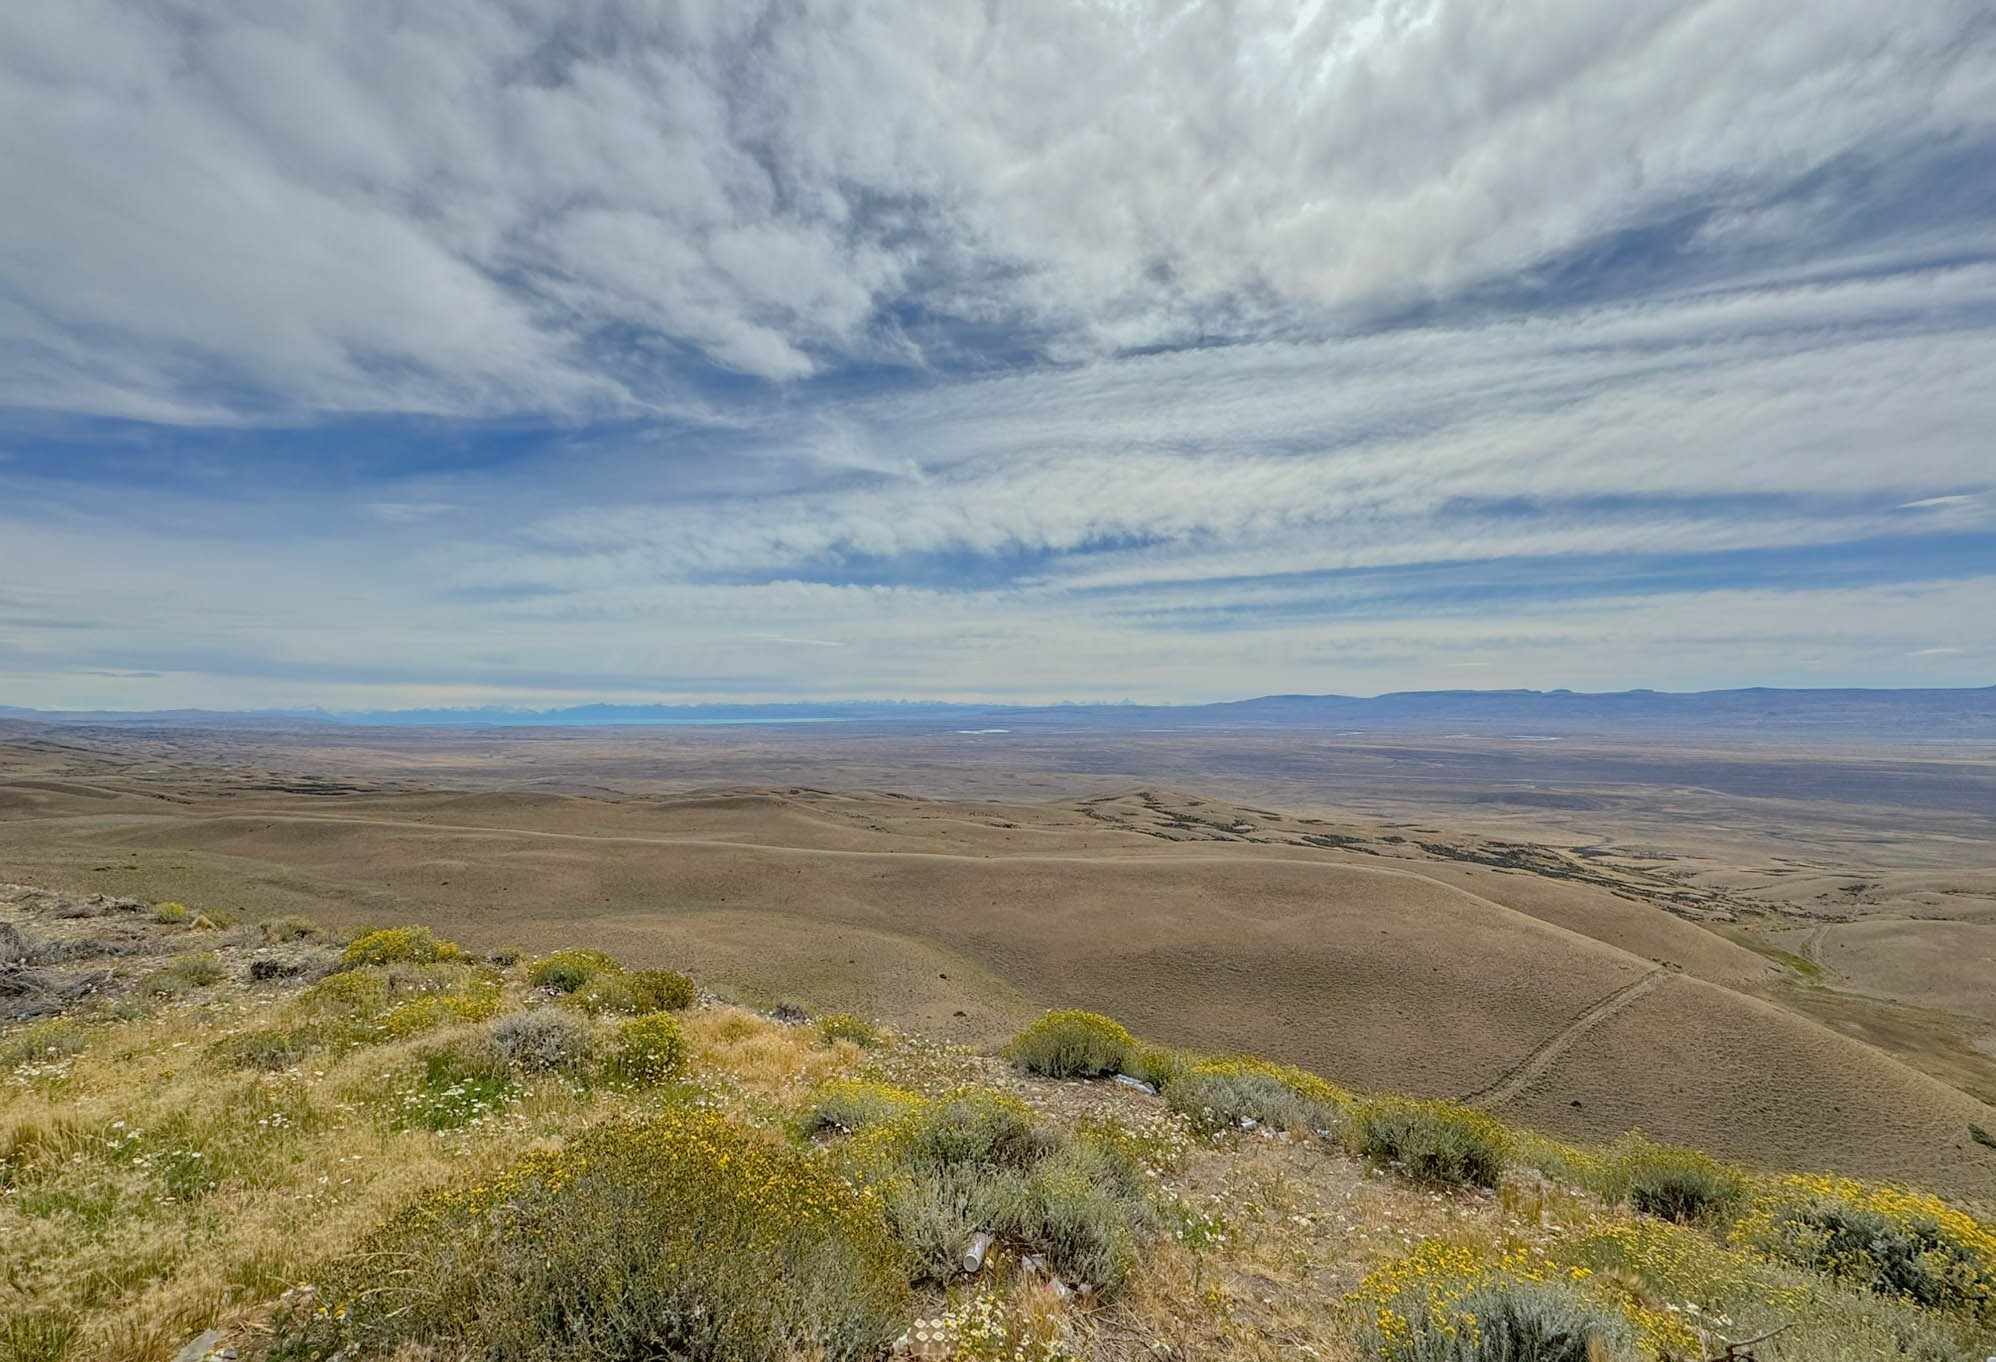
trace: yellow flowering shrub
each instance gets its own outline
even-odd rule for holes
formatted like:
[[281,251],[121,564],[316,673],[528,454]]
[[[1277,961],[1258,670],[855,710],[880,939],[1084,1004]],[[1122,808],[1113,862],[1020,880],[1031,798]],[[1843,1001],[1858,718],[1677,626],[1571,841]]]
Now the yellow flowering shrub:
[[1422,1100],[1400,1097],[1380,1097],[1360,1103],[1355,1114],[1358,1148],[1363,1155],[1393,1164],[1417,1181],[1494,1186],[1509,1162],[1510,1133],[1500,1122],[1480,1111],[1443,1100]]
[[1212,1131],[1251,1124],[1316,1132],[1340,1138],[1346,1127],[1351,1094],[1318,1076],[1251,1056],[1196,1062],[1171,1078],[1163,1087],[1167,1102],[1200,1130]]
[[1430,1240],[1411,1253],[1372,1272],[1346,1300],[1364,1347],[1383,1362],[1506,1362],[1523,1357],[1542,1362],[1614,1362],[1689,1354],[1698,1340],[1676,1320],[1641,1308],[1611,1289],[1596,1285],[1587,1267],[1562,1265],[1523,1248],[1500,1255],[1457,1243]]
[[1118,1072],[1138,1045],[1128,1030],[1110,1018],[1079,1010],[1050,1011],[1021,1032],[1009,1045],[1007,1054],[1025,1070],[1057,1078],[1102,1076]]
[[529,984],[563,993],[572,993],[595,975],[621,973],[621,966],[613,957],[604,952],[592,950],[558,950],[535,960],[528,970]]
[[846,1132],[854,1132],[904,1116],[922,1104],[923,1099],[916,1094],[890,1085],[862,1080],[835,1080],[822,1085],[813,1093],[800,1124],[803,1134],[809,1136],[828,1129]]
[[1986,1314],[1996,1310],[1996,1233],[1966,1213],[1933,1196],[1907,1189],[1824,1175],[1782,1177],[1766,1189],[1734,1229],[1734,1241],[1774,1258],[1801,1265],[1884,1295],[1902,1297],[1924,1306],[1963,1309]]
[[322,1276],[316,1307],[280,1321],[281,1351],[300,1358],[342,1347],[357,1355],[386,1356],[406,1340],[450,1356],[546,1358],[554,1362],[662,1357],[704,1360],[814,1356],[830,1361],[878,1357],[899,1329],[907,1307],[906,1271],[877,1197],[838,1178],[823,1161],[707,1111],[681,1110],[598,1125],[560,1151],[532,1154],[495,1179],[422,1196]]
[[404,926],[362,932],[351,940],[342,952],[341,964],[348,968],[366,965],[431,964],[459,959],[464,952],[455,943],[437,938],[429,928],[422,926]]
[[676,1077],[685,1066],[686,1046],[682,1028],[672,1016],[660,1013],[625,1021],[620,1025],[609,1058],[610,1075],[616,1081],[629,1087],[652,1087]]

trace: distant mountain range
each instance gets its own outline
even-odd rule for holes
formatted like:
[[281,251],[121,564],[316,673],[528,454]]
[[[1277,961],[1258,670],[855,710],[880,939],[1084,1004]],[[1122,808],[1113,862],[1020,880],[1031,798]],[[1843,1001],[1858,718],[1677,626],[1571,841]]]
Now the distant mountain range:
[[1201,705],[1074,704],[1017,706],[882,701],[677,705],[588,705],[542,710],[487,707],[369,711],[44,711],[0,705],[0,718],[48,724],[261,729],[301,725],[428,727],[504,727],[835,723],[857,727],[931,725],[957,730],[1088,728],[1268,729],[1284,727],[1359,731],[1498,734],[1516,737],[1630,733],[1684,734],[1714,732],[1856,737],[1996,738],[1996,686],[1971,689],[1743,689],[1680,693],[1639,690],[1604,693],[1529,690],[1400,692],[1371,697],[1280,695]]

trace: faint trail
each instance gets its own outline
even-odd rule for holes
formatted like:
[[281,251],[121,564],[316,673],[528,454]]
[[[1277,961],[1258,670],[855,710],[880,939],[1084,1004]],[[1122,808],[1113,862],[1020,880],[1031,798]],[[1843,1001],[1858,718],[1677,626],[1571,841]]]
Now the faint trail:
[[1667,970],[1659,967],[1596,1002],[1569,1024],[1528,1053],[1522,1060],[1491,1083],[1459,1098],[1461,1102],[1488,1107],[1500,1105],[1519,1095],[1529,1084],[1543,1074],[1569,1049],[1591,1029],[1647,994]]

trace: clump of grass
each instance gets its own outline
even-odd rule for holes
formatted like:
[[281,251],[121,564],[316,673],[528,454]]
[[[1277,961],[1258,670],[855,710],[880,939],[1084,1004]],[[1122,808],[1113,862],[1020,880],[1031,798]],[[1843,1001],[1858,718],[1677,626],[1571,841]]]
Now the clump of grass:
[[240,916],[234,912],[225,908],[211,906],[202,910],[189,925],[193,927],[210,930],[233,928],[241,923]]
[[661,1013],[625,1021],[619,1026],[609,1058],[609,1074],[613,1080],[627,1087],[641,1088],[657,1086],[678,1076],[685,1066],[686,1044],[682,1029],[674,1018]]
[[450,1130],[480,1123],[509,1104],[518,1093],[503,1052],[483,1036],[436,1047],[421,1057],[421,1070],[412,1083],[390,1094],[394,1101],[388,1108],[388,1128],[393,1131],[417,1129],[433,1131]]
[[12,1068],[20,1065],[46,1063],[79,1054],[87,1047],[88,1033],[82,1025],[72,1019],[57,1017],[35,1022],[0,1036],[0,1068]]
[[193,914],[187,906],[176,901],[168,901],[156,904],[154,908],[154,922],[163,925],[185,925],[192,920]]
[[1356,1136],[1360,1154],[1396,1165],[1417,1181],[1441,1184],[1495,1186],[1508,1161],[1509,1134],[1501,1124],[1484,1113],[1446,1101],[1385,1097],[1359,1103],[1355,1113]]
[[585,1067],[595,1055],[594,1033],[588,1025],[568,1013],[551,1007],[515,1013],[502,1019],[491,1033],[494,1042],[513,1065],[529,1072],[550,1071],[577,1072]]
[[370,1018],[386,1008],[389,996],[387,982],[380,974],[363,970],[347,970],[327,976],[307,989],[300,999],[300,1007],[309,1012],[345,1018]]
[[267,918],[258,924],[258,929],[264,941],[269,944],[281,944],[304,940],[316,940],[325,936],[324,930],[315,920],[302,915],[292,914]]
[[1346,1127],[1349,1094],[1319,1078],[1299,1070],[1255,1059],[1235,1059],[1196,1063],[1166,1082],[1164,1090],[1168,1105],[1185,1115],[1195,1128],[1205,1131],[1260,1125],[1286,1130],[1300,1130],[1335,1139]]
[[141,993],[157,997],[178,997],[220,981],[227,974],[219,956],[212,952],[189,952],[173,956],[167,964],[149,973],[137,986]]
[[855,1080],[836,1080],[820,1086],[813,1094],[800,1125],[803,1134],[807,1137],[828,1129],[851,1133],[900,1118],[920,1106],[923,1100],[914,1093],[884,1084]]
[[597,974],[621,974],[621,967],[613,957],[601,951],[572,949],[556,951],[536,959],[528,969],[528,981],[532,986],[560,993],[573,993]]
[[281,1321],[282,1346],[297,1356],[334,1351],[382,1356],[412,1341],[452,1356],[535,1357],[563,1362],[654,1357],[738,1359],[814,1356],[832,1362],[880,1356],[900,1326],[907,1304],[904,1261],[876,1198],[851,1187],[820,1162],[707,1112],[676,1111],[598,1126],[559,1152],[531,1155],[498,1179],[421,1197],[321,1277],[322,1310]]
[[378,1026],[389,1036],[398,1038],[411,1036],[445,1026],[485,1021],[497,1013],[500,1003],[496,990],[459,990],[421,996],[395,1006],[381,1016]]
[[819,1034],[827,1045],[843,1040],[865,1049],[877,1046],[880,1041],[879,1033],[873,1025],[865,1019],[850,1013],[834,1013],[821,1018],[819,1022]]
[[61,1362],[68,1357],[80,1333],[80,1322],[72,1312],[58,1308],[10,1312],[0,1323],[0,1362]]
[[697,998],[697,990],[693,980],[681,972],[659,969],[641,969],[628,975],[628,983],[640,1012],[683,1011],[692,1007]]
[[1615,1190],[1637,1211],[1682,1224],[1723,1219],[1737,1207],[1745,1192],[1745,1181],[1739,1171],[1696,1150],[1653,1144],[1634,1131],[1620,1139],[1609,1153]]
[[1079,1010],[1050,1011],[1019,1034],[1007,1048],[1008,1057],[1027,1071],[1057,1078],[1098,1077],[1119,1072],[1138,1044],[1128,1030],[1110,1018]]
[[275,1072],[296,1066],[314,1047],[315,1037],[310,1030],[303,1028],[270,1027],[250,1030],[221,1038],[208,1047],[207,1055],[222,1068]]
[[1930,1308],[1959,1309],[1981,1314],[1996,1312],[1996,1235],[1968,1214],[1930,1195],[1828,1175],[1782,1177],[1764,1192],[1734,1230],[1734,1240],[1774,1258],[1801,1265],[1878,1294],[1900,1297]]
[[350,969],[357,966],[404,964],[425,965],[458,960],[464,953],[454,942],[439,939],[426,926],[406,926],[366,931],[354,937],[341,954],[341,964]]

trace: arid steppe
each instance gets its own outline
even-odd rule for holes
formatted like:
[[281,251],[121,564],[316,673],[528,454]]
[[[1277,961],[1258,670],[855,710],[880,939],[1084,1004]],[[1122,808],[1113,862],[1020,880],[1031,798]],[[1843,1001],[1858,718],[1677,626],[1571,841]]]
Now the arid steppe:
[[1631,1127],[1763,1167],[1825,1167],[1996,1197],[1996,1152],[1969,1134],[1996,1125],[1996,816],[1996,784],[1986,751],[1731,749],[1314,734],[969,734],[847,727],[481,731],[96,729],[16,723],[0,730],[0,880],[219,905],[246,913],[307,912],[333,925],[425,921],[471,945],[546,949],[583,940],[640,964],[671,964],[758,1002],[788,995],[984,1046],[1050,1004],[1097,1008],[1163,1043],[1264,1053],[1357,1087],[1462,1097],[1565,1138],[1606,1138]]

